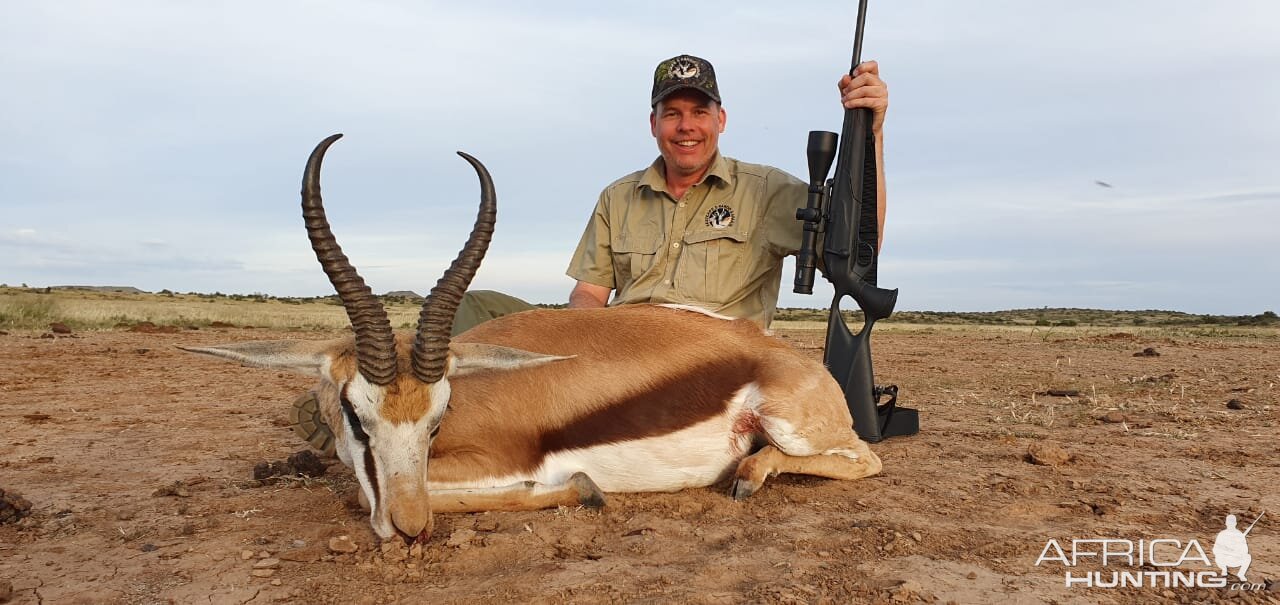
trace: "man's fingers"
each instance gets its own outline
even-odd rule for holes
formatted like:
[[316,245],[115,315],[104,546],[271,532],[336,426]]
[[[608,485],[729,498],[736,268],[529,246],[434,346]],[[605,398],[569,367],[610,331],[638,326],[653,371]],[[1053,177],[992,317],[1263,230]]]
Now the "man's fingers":
[[842,95],[847,94],[853,90],[866,87],[885,89],[885,83],[875,74],[867,73],[852,78],[847,75],[841,78],[839,85]]
[[855,76],[868,73],[871,74],[878,75],[879,73],[878,63],[872,59],[861,63],[856,67],[854,72]]
[[857,98],[848,98],[842,99],[843,106],[847,109],[864,108],[871,109],[877,113],[880,113],[887,109],[888,102],[886,97],[861,97]]

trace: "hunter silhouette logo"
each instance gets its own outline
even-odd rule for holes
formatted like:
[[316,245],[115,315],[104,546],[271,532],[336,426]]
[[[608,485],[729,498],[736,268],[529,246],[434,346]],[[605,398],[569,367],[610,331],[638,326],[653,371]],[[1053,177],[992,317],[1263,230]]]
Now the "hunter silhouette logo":
[[[1237,528],[1237,516],[1231,513],[1224,518],[1225,528],[1216,534],[1211,551],[1206,551],[1199,540],[1171,537],[1143,538],[1136,540],[1124,538],[1093,538],[1064,540],[1050,539],[1035,562],[1036,566],[1059,565],[1063,568],[1065,588],[1220,588],[1236,591],[1257,591],[1266,589],[1266,584],[1250,582],[1246,576],[1252,560],[1246,538],[1266,512],[1262,511],[1243,532]],[[1229,573],[1231,568],[1237,569],[1233,579]]]
[[1215,563],[1223,576],[1227,576],[1229,566],[1238,568],[1236,575],[1243,582],[1247,582],[1246,573],[1252,560],[1247,543],[1247,536],[1262,515],[1257,517],[1243,533],[1237,529],[1237,517],[1230,513],[1225,519],[1226,528],[1217,534],[1212,551]]
[[726,229],[732,225],[735,217],[732,208],[724,205],[717,205],[708,211],[704,221],[706,225],[716,229]]
[[687,79],[695,77],[699,74],[699,68],[697,63],[687,58],[679,58],[672,63],[668,70],[668,74],[672,77],[680,79]]

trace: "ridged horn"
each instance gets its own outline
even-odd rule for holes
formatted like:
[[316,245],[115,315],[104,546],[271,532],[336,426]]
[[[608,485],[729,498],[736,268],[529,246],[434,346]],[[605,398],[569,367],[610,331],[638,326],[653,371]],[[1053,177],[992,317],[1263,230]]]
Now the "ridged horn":
[[447,358],[452,327],[457,309],[488,248],[496,220],[496,198],[491,177],[484,165],[473,157],[461,151],[457,153],[471,164],[479,177],[481,188],[481,201],[475,224],[466,244],[427,297],[420,314],[417,333],[412,350],[412,372],[417,379],[428,384],[437,382],[442,378]]
[[334,134],[321,141],[310,155],[304,173],[302,187],[302,212],[308,235],[317,258],[341,300],[354,330],[358,370],[369,382],[380,385],[387,385],[394,381],[396,374],[396,356],[394,335],[385,309],[343,253],[332,232],[324,211],[319,182],[322,163],[326,150],[343,135]]

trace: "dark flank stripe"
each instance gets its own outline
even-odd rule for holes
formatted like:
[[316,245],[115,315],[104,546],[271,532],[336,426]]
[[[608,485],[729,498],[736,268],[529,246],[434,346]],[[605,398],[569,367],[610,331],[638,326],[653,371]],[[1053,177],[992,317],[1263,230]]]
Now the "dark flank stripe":
[[740,359],[723,359],[688,368],[680,372],[663,376],[665,382],[649,385],[637,384],[643,390],[574,420],[565,426],[542,434],[539,443],[543,456],[559,451],[660,436],[677,431],[724,413],[733,394],[752,380],[755,370],[753,360]]

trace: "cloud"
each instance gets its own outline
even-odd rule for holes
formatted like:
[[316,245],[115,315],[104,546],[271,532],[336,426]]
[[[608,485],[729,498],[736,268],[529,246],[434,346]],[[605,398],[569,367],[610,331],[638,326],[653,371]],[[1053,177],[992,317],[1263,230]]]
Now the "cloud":
[[[848,63],[854,4],[829,2],[774,5],[721,2],[625,4],[556,3],[313,2],[173,4],[154,0],[122,6],[72,0],[9,6],[0,27],[0,77],[13,94],[0,95],[0,138],[0,274],[36,283],[134,280],[158,288],[320,294],[329,291],[302,236],[297,197],[301,165],[312,145],[332,131],[348,133],[325,163],[325,197],[342,244],[370,281],[394,289],[421,289],[450,259],[470,226],[477,194],[474,176],[452,153],[460,147],[479,156],[495,175],[500,204],[498,235],[476,284],[552,303],[565,297],[564,268],[600,189],[616,177],[646,165],[656,153],[647,128],[649,76],[656,60],[686,51],[714,60],[730,117],[722,143],[727,154],[805,174],[804,137],[809,129],[840,129],[833,82]],[[872,4],[864,55],[880,60],[893,95],[887,142],[890,206],[881,281],[902,288],[901,308],[986,309],[1085,301],[1118,306],[1253,312],[1280,297],[1280,286],[1257,275],[1280,273],[1270,251],[1280,189],[1272,167],[1280,152],[1280,101],[1280,45],[1273,33],[1280,6],[1271,2],[1076,3],[1067,8],[1031,3],[959,4],[929,1]],[[785,283],[784,304],[824,305],[823,295],[795,297]],[[670,27],[674,13],[696,27]]]

